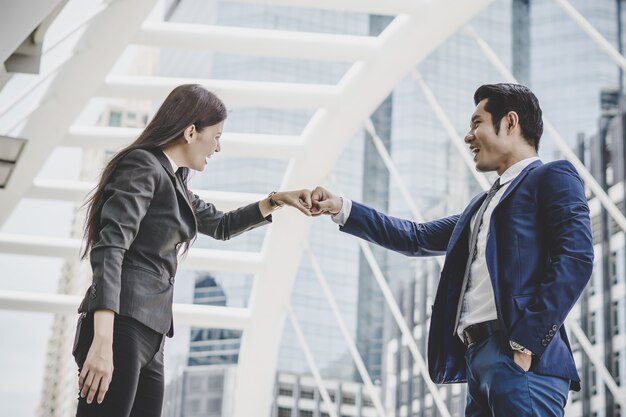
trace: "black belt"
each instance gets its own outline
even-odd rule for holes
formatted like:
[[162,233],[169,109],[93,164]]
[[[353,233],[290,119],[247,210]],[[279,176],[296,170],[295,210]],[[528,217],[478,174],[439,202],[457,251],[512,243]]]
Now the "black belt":
[[474,324],[467,327],[463,330],[462,334],[462,338],[463,342],[468,348],[474,345],[483,341],[492,335],[499,330],[498,320],[496,319],[490,321]]

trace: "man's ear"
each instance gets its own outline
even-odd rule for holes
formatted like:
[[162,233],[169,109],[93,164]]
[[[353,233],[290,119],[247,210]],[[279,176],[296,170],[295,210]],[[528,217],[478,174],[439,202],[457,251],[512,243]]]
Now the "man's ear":
[[193,135],[195,134],[196,130],[195,125],[192,124],[185,129],[183,135],[184,139],[187,143],[191,143],[193,140]]
[[518,114],[514,111],[510,111],[505,117],[506,121],[506,126],[507,134],[511,134],[519,125],[519,118]]

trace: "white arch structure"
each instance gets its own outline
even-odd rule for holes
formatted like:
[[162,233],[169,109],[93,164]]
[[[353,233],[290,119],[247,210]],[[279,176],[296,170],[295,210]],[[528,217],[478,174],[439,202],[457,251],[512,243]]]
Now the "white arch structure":
[[[350,136],[364,125],[372,132],[369,117],[395,86],[422,61],[424,57],[467,23],[494,0],[395,0],[375,1],[353,0],[238,0],[243,2],[388,15],[395,18],[379,36],[372,37],[206,26],[159,22],[146,19],[158,0],[113,0],[103,2],[101,8],[89,15],[79,27],[83,31],[71,55],[46,75],[42,75],[24,94],[43,89],[39,106],[11,117],[21,122],[9,131],[29,140],[7,186],[0,190],[0,224],[4,223],[23,197],[80,202],[92,184],[38,178],[37,173],[55,146],[117,149],[138,134],[134,129],[75,125],[74,121],[92,97],[162,100],[173,87],[181,83],[198,82],[215,91],[230,105],[311,109],[315,112],[300,136],[229,134],[222,151],[232,156],[252,156],[289,161],[280,188],[287,189],[310,187],[325,181]],[[175,305],[176,320],[198,326],[229,328],[244,330],[239,359],[234,417],[248,417],[270,409],[277,357],[284,320],[290,313],[289,299],[296,272],[308,238],[309,220],[293,211],[285,211],[269,230],[260,253],[197,249],[191,250],[184,266],[202,270],[243,272],[256,274],[248,308]],[[182,47],[212,52],[350,62],[351,66],[337,85],[327,85],[152,77],[111,74],[110,70],[129,44],[163,48]],[[80,244],[78,240],[4,234],[0,232],[0,253],[76,258]],[[0,309],[73,313],[79,297],[58,294],[39,294],[10,291],[0,288]],[[226,209],[261,198],[256,195],[205,190],[199,194]],[[452,139],[457,135],[417,72],[412,73]],[[329,400],[310,356],[296,318],[290,315],[325,401]],[[598,197],[621,227],[625,228],[624,218],[599,191]],[[577,16],[578,22],[623,67],[625,58],[610,51]],[[363,243],[363,249],[385,294],[384,278]],[[21,96],[0,104],[0,119],[6,116]],[[414,342],[410,348],[421,370],[426,368]],[[388,154],[379,150],[394,178],[398,180]],[[441,398],[432,393],[441,415],[448,415]],[[407,201],[415,218],[421,217],[409,197]],[[479,174],[476,178],[484,189],[486,182]],[[385,295],[393,310],[394,303],[390,293]],[[395,315],[401,327],[403,322],[398,309]],[[565,8],[566,0],[554,0]]]

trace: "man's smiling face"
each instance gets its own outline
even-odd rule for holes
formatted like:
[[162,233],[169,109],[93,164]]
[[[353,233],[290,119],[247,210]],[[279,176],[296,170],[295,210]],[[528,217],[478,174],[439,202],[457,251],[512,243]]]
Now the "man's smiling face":
[[477,106],[471,118],[470,125],[470,129],[466,135],[464,140],[470,147],[477,170],[483,172],[493,171],[495,170],[501,173],[507,165],[507,162],[512,151],[512,144],[513,138],[507,135],[507,130],[506,121],[503,119],[500,124],[500,129],[496,132],[491,114],[485,108],[488,99],[483,99]]

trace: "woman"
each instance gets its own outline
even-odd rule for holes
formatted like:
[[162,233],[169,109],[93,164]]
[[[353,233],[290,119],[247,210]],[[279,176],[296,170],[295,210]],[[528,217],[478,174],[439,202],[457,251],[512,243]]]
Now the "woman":
[[270,212],[285,204],[295,207],[310,216],[310,191],[272,192],[266,199],[227,213],[220,212],[211,204],[203,201],[187,189],[188,170],[202,171],[211,156],[220,150],[220,138],[227,111],[220,99],[199,85],[182,85],[172,91],[138,139],[113,157],[104,170],[99,183],[89,200],[85,230],[86,245],[83,258],[89,255],[93,271],[93,282],[79,308],[79,319],[73,351],[79,370],[80,393],[77,416],[125,416],[160,417],[164,389],[163,372],[163,345],[165,336],[173,336],[172,307],[173,286],[179,255],[185,253],[198,232],[223,241],[271,221]]

